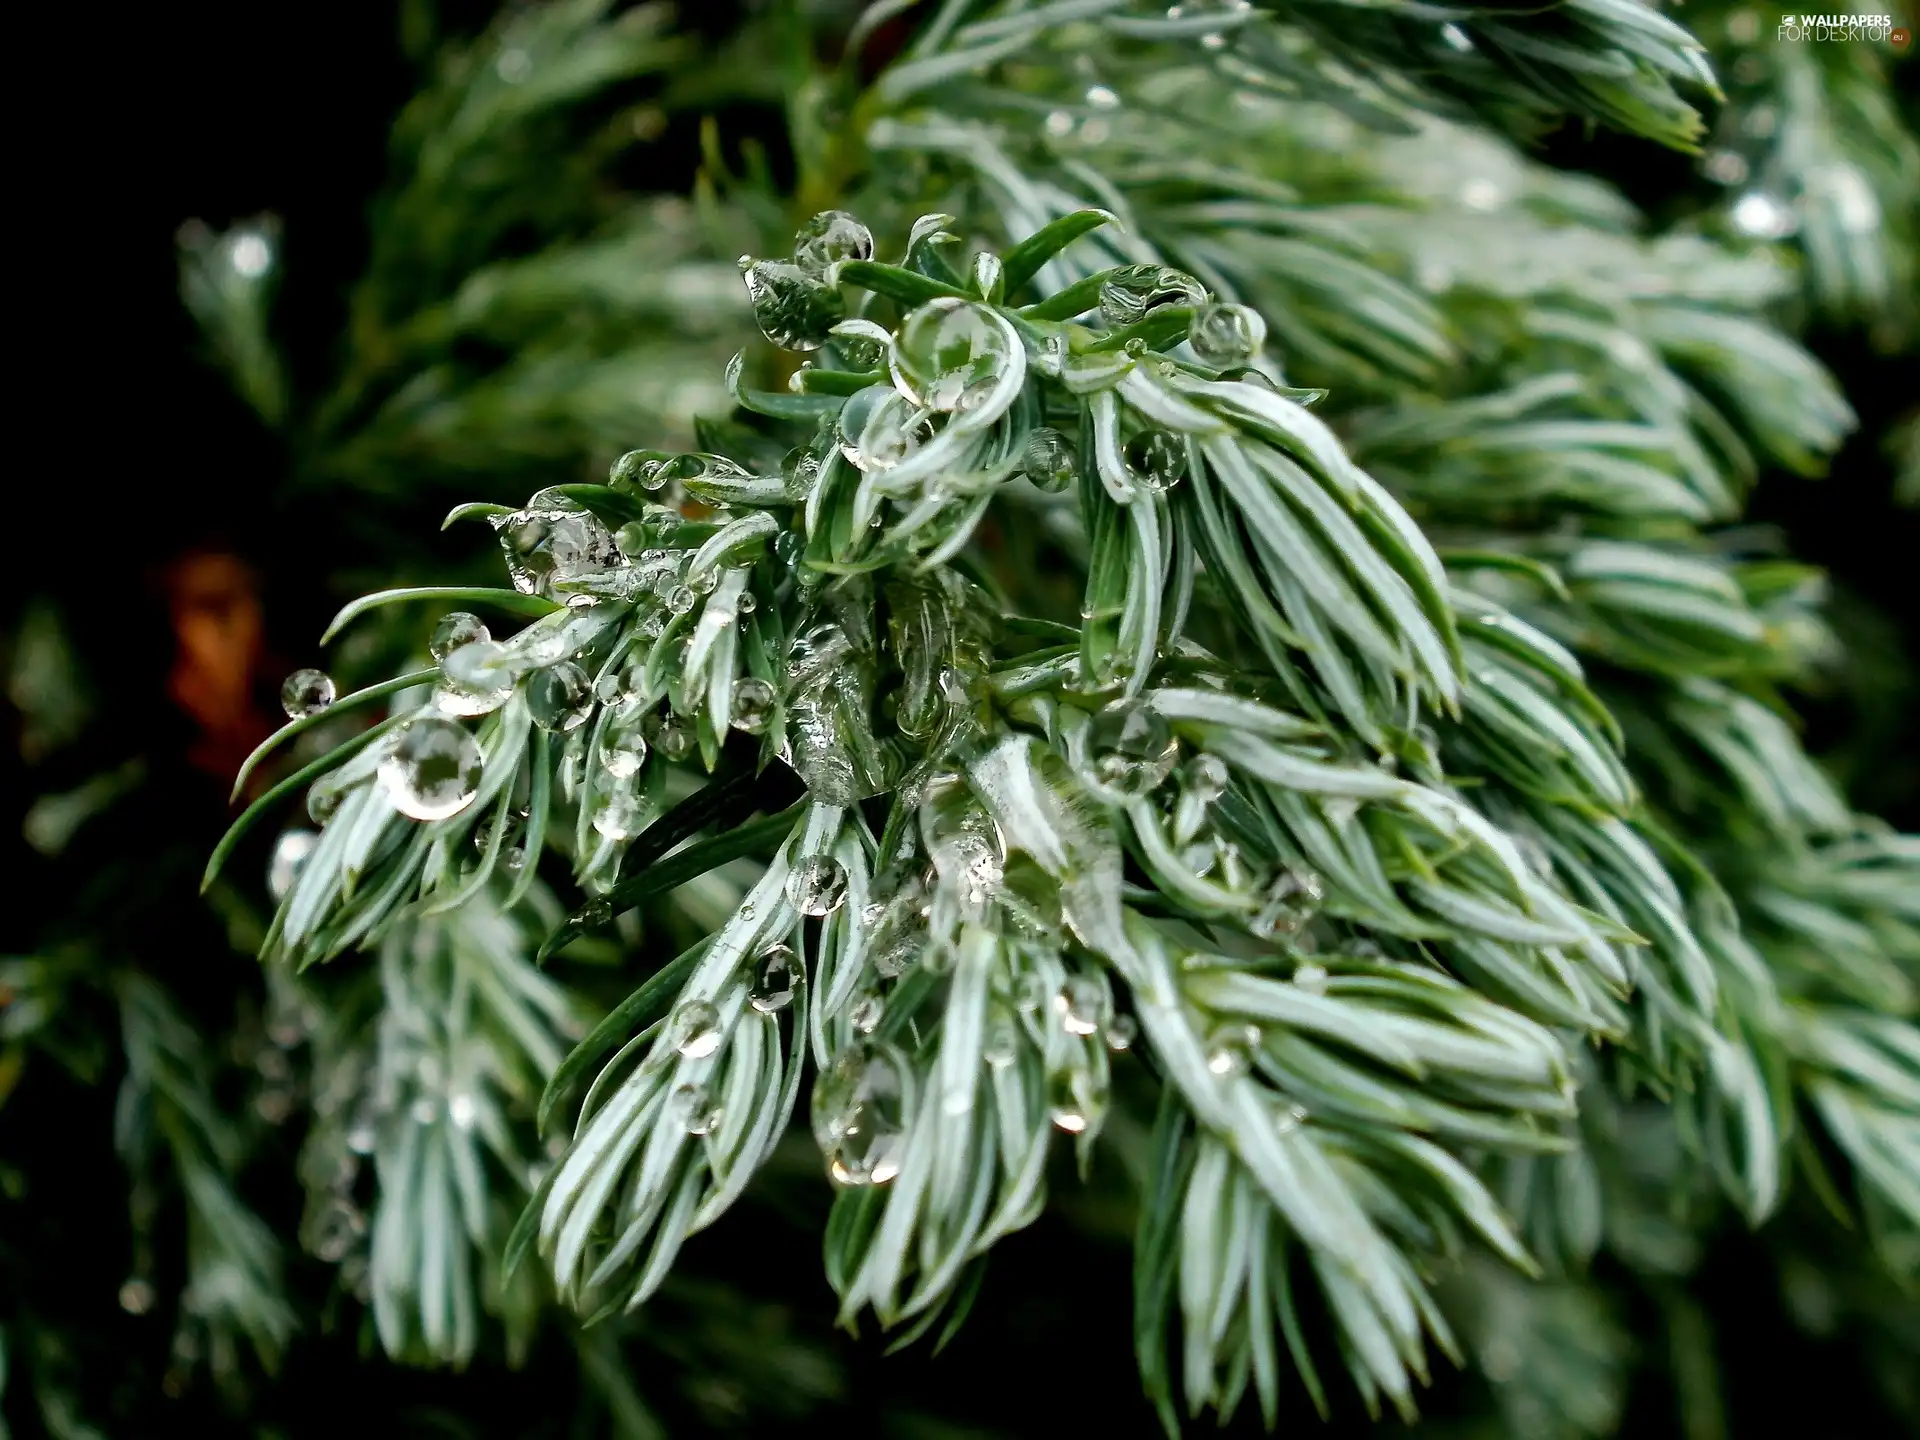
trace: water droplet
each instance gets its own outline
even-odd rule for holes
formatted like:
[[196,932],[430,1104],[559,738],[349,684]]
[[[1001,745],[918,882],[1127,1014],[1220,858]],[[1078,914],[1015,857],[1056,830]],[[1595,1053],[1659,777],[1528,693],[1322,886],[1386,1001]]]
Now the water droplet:
[[526,862],[527,855],[526,846],[519,844],[504,847],[497,857],[497,866],[509,874],[516,874],[521,871]]
[[1107,1027],[1104,1038],[1109,1050],[1118,1053],[1129,1050],[1137,1037],[1138,1029],[1137,1023],[1132,1016],[1122,1014],[1114,1017]]
[[1210,804],[1219,799],[1227,790],[1230,780],[1229,767],[1218,757],[1204,752],[1193,757],[1184,769],[1183,780],[1185,791],[1204,804]]
[[812,1095],[812,1122],[816,1140],[828,1158],[831,1176],[842,1185],[860,1186],[886,1183],[898,1173],[904,1138],[904,1118],[909,1111],[908,1070],[903,1056],[891,1046],[860,1045],[843,1052],[818,1078]]
[[623,558],[610,532],[585,508],[561,494],[543,490],[522,510],[493,518],[515,588],[523,593],[550,596],[555,584],[579,579],[622,565]]
[[120,1289],[118,1296],[121,1307],[130,1314],[138,1316],[149,1313],[157,1298],[154,1286],[146,1279],[137,1276],[127,1280]]
[[276,902],[283,900],[292,890],[307,860],[320,838],[315,832],[302,829],[285,831],[276,841],[269,863],[267,884],[270,896]]
[[1737,152],[1723,149],[1710,152],[1702,162],[1702,170],[1708,179],[1718,184],[1729,186],[1739,185],[1747,179],[1750,172],[1747,160]]
[[1048,1102],[1050,1119],[1056,1127],[1070,1134],[1083,1134],[1091,1128],[1103,1107],[1104,1097],[1095,1088],[1096,1081],[1093,1075],[1084,1071],[1069,1068],[1056,1071],[1048,1078]]
[[534,723],[547,731],[571,732],[586,721],[591,711],[592,701],[588,678],[581,666],[571,661],[563,661],[535,672],[526,687],[528,709]]
[[1321,964],[1309,962],[1298,965],[1292,978],[1295,985],[1311,994],[1324,994],[1329,978],[1329,972]]
[[1289,870],[1282,871],[1267,890],[1262,907],[1249,922],[1249,927],[1259,938],[1270,939],[1299,930],[1315,913],[1324,895],[1321,879],[1311,872]]
[[1074,116],[1068,111],[1061,108],[1049,112],[1042,125],[1047,135],[1056,139],[1065,139],[1073,133],[1075,126]]
[[402,727],[393,748],[379,766],[378,776],[396,808],[411,818],[424,821],[441,820],[462,812],[474,799],[483,776],[483,758],[479,746],[464,728],[438,716],[412,720]]
[[1259,313],[1244,304],[1212,303],[1198,308],[1190,322],[1188,339],[1194,354],[1201,364],[1217,369],[1244,366],[1260,352],[1266,339],[1266,324]]
[[1121,103],[1120,98],[1115,91],[1105,85],[1094,85],[1087,90],[1085,96],[1086,102],[1095,109],[1111,110],[1119,107]]
[[1023,470],[1026,477],[1035,487],[1047,493],[1061,493],[1073,485],[1077,477],[1076,458],[1072,444],[1059,430],[1049,427],[1038,427],[1029,435],[1024,455]]
[[458,1129],[465,1131],[472,1129],[477,1117],[477,1105],[475,1099],[469,1094],[462,1092],[451,1096],[448,1103],[448,1113],[451,1123]]
[[1178,759],[1179,743],[1166,719],[1140,700],[1114,702],[1093,716],[1088,740],[1098,784],[1121,797],[1133,798],[1149,794],[1167,779]]
[[335,683],[330,676],[316,669],[304,668],[294,672],[286,678],[281,689],[281,706],[290,719],[299,719],[318,714],[332,704],[336,695]]
[[867,227],[851,214],[838,210],[828,210],[815,215],[804,224],[795,236],[793,260],[802,270],[824,277],[831,268],[844,261],[870,259],[873,253],[873,238]]
[[988,306],[947,296],[930,302],[908,315],[896,333],[890,357],[895,385],[917,404],[934,411],[949,412],[961,410],[970,390],[980,381],[993,381],[1006,369],[1016,343]]
[[683,1003],[673,1015],[668,1038],[673,1049],[686,1058],[698,1059],[712,1056],[719,1048],[722,1038],[719,1015],[713,1004],[705,1000],[695,999]]
[[787,453],[782,465],[783,490],[787,498],[797,503],[805,502],[817,484],[820,470],[820,460],[806,449],[796,447]]
[[1147,488],[1161,494],[1177,485],[1186,473],[1187,458],[1185,445],[1178,437],[1163,429],[1151,429],[1136,436],[1126,445],[1126,457],[1132,470],[1139,475]]
[[669,477],[663,473],[666,464],[674,458],[673,453],[656,450],[633,450],[622,455],[612,466],[609,473],[609,487],[628,493],[635,491],[653,492],[662,489],[668,482]]
[[1308,1111],[1302,1106],[1293,1103],[1280,1113],[1276,1119],[1274,1134],[1287,1134],[1299,1128],[1308,1118]]
[[489,714],[503,706],[512,696],[516,674],[512,656],[504,646],[489,639],[472,641],[450,652],[441,663],[443,679],[434,694],[434,706],[447,715],[468,718]]
[[804,857],[795,864],[786,881],[785,892],[789,903],[802,914],[815,917],[827,915],[841,906],[846,898],[848,880],[844,867],[831,856],[818,854]]
[[1207,1064],[1210,1071],[1217,1076],[1235,1076],[1245,1074],[1251,1068],[1253,1053],[1260,1045],[1261,1037],[1259,1029],[1251,1024],[1235,1023],[1221,1026],[1209,1037],[1207,1045]]
[[1460,53],[1469,53],[1475,49],[1475,41],[1457,24],[1449,22],[1441,25],[1439,33],[1448,47]]
[[444,616],[434,628],[429,643],[430,654],[436,663],[444,663],[453,652],[469,644],[490,640],[491,636],[487,626],[472,613],[455,611]]
[[1105,989],[1096,977],[1076,974],[1069,976],[1060,992],[1054,998],[1054,1007],[1062,1026],[1070,1035],[1087,1036],[1098,1032],[1106,1019],[1109,1005]]
[[770,342],[782,348],[803,353],[818,349],[828,340],[831,327],[846,316],[844,301],[837,290],[800,265],[779,261],[743,259],[741,268],[756,321]]
[[982,1055],[988,1064],[997,1069],[1004,1068],[1014,1063],[1018,1057],[1019,1049],[1017,1031],[1012,1021],[1003,1018],[995,1020],[989,1028],[983,1043]]
[[776,944],[761,953],[754,962],[753,979],[750,994],[750,1003],[755,1010],[767,1014],[775,1013],[787,1007],[793,999],[800,968],[795,952],[786,944]]
[[855,1030],[864,1035],[871,1035],[879,1025],[885,1011],[885,1000],[879,993],[870,991],[858,997],[849,1011],[849,1020]]
[[1117,329],[1137,323],[1153,310],[1170,305],[1203,305],[1207,299],[1205,288],[1193,277],[1178,270],[1158,265],[1141,264],[1118,268],[1102,285],[1099,294],[1101,311],[1108,324]]
[[692,752],[696,739],[693,727],[681,718],[669,712],[654,711],[648,714],[642,722],[642,729],[648,743],[666,759],[672,761],[683,759]]
[[692,1136],[705,1136],[717,1128],[722,1112],[705,1084],[689,1083],[677,1087],[669,1098],[670,1115]]
[[765,733],[771,722],[776,699],[775,689],[768,681],[755,677],[747,677],[736,682],[733,688],[730,717],[732,727],[746,734],[758,736]]
[[648,816],[647,808],[638,797],[622,791],[602,796],[593,814],[591,823],[596,832],[611,841],[622,842],[633,838],[645,824]]
[[1780,240],[1792,235],[1799,225],[1792,211],[1778,199],[1766,192],[1755,190],[1742,195],[1731,210],[1731,224],[1742,234],[1761,240]]
[[606,735],[603,741],[600,754],[600,766],[608,776],[622,780],[631,778],[639,772],[646,758],[648,747],[646,739],[638,726],[629,726]]
[[735,603],[736,613],[743,618],[753,613],[757,608],[757,602],[752,592],[748,590],[740,593]]
[[664,602],[669,611],[677,615],[683,615],[691,611],[695,604],[697,598],[694,590],[687,584],[678,584],[669,589],[664,598]]
[[363,1119],[357,1122],[348,1131],[345,1138],[348,1149],[355,1154],[364,1156],[372,1154],[375,1148],[377,1139],[376,1130],[371,1122]]
[[409,1112],[410,1119],[417,1125],[424,1126],[433,1124],[437,1121],[439,1112],[437,1103],[430,1097],[420,1097],[412,1103]]

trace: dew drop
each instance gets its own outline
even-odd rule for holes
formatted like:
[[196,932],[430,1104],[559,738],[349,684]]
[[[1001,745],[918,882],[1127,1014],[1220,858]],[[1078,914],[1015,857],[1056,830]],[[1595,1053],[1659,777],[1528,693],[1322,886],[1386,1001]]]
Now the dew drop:
[[674,1050],[686,1058],[699,1059],[714,1055],[722,1040],[718,1011],[710,1001],[695,999],[683,1003],[674,1014],[670,1030],[670,1042]]
[[673,453],[657,450],[633,450],[624,454],[615,461],[609,472],[609,487],[628,493],[635,491],[654,492],[664,488],[669,478],[664,472],[666,464],[674,458]]
[[851,214],[840,210],[830,210],[816,214],[804,224],[795,236],[793,262],[803,270],[824,278],[833,267],[847,260],[868,260],[873,255],[873,238],[867,227]]
[[831,913],[843,904],[847,893],[848,880],[844,867],[833,857],[826,855],[810,855],[796,863],[786,881],[785,892],[789,903],[803,915],[818,917]]
[[1057,429],[1042,426],[1032,431],[1028,438],[1023,461],[1023,472],[1030,483],[1045,493],[1061,493],[1071,487],[1077,478],[1076,457],[1071,442]]
[[1208,1038],[1206,1057],[1208,1068],[1213,1074],[1224,1077],[1242,1075],[1251,1068],[1253,1052],[1260,1045],[1261,1037],[1258,1027],[1248,1024],[1236,1023],[1222,1026]]
[[1018,1034],[1012,1022],[1004,1018],[994,1022],[989,1028],[983,1043],[982,1054],[988,1064],[998,1070],[1013,1064],[1018,1057]]
[[692,752],[696,741],[693,727],[683,719],[669,712],[656,711],[649,714],[642,722],[642,730],[648,743],[666,759],[672,761],[683,759]]
[[1118,1053],[1128,1051],[1137,1037],[1138,1030],[1137,1023],[1131,1015],[1115,1015],[1106,1029],[1104,1038],[1109,1050]]
[[270,896],[276,902],[283,900],[291,892],[308,858],[317,844],[319,837],[315,832],[303,829],[285,831],[276,841],[269,863],[267,884]]
[[1248,306],[1214,302],[1198,308],[1190,322],[1188,338],[1195,357],[1204,365],[1217,369],[1247,365],[1260,351],[1266,339],[1266,325],[1259,313]]
[[1070,1035],[1087,1036],[1098,1032],[1106,1018],[1108,1002],[1105,990],[1096,978],[1086,975],[1071,975],[1054,999],[1054,1007],[1062,1026]]
[[795,952],[786,944],[776,944],[761,953],[755,961],[749,1002],[754,1009],[764,1014],[772,1014],[786,1008],[794,997],[799,967]]
[[730,715],[732,727],[746,734],[756,736],[764,734],[771,723],[776,699],[774,687],[768,681],[755,677],[747,677],[736,682],[733,688]]
[[476,616],[467,612],[455,611],[444,616],[435,627],[429,641],[430,654],[437,663],[444,663],[453,652],[469,644],[490,640],[491,636],[487,626]]
[[1098,782],[1107,790],[1125,798],[1136,798],[1152,792],[1167,779],[1178,759],[1179,743],[1166,719],[1140,700],[1118,701],[1096,713],[1090,726],[1089,745]]
[[470,1094],[462,1092],[451,1096],[448,1103],[448,1115],[451,1122],[457,1129],[464,1131],[472,1130],[477,1118],[477,1103]]
[[1169,267],[1147,264],[1120,267],[1103,284],[1099,293],[1100,308],[1107,323],[1117,330],[1135,324],[1152,311],[1170,305],[1202,306],[1208,298],[1205,289],[1193,276]]
[[858,998],[849,1011],[849,1020],[855,1030],[863,1035],[871,1035],[878,1027],[885,1013],[885,1002],[882,996],[875,992],[867,992]]
[[1268,889],[1261,908],[1249,922],[1249,928],[1260,938],[1271,939],[1298,931],[1316,912],[1324,895],[1324,888],[1319,876],[1309,871],[1296,871],[1289,869],[1281,872]]
[[1178,437],[1163,429],[1151,429],[1133,438],[1126,447],[1126,456],[1131,468],[1138,474],[1148,489],[1163,494],[1179,483],[1186,473],[1187,458],[1184,444]]
[[843,1052],[818,1078],[812,1095],[812,1123],[816,1139],[828,1160],[830,1175],[843,1186],[883,1185],[898,1174],[904,1139],[904,1120],[910,1104],[906,1064],[899,1052],[890,1046],[860,1045]]
[[713,1098],[707,1086],[699,1083],[689,1083],[677,1087],[669,1098],[670,1113],[689,1135],[707,1136],[718,1126],[721,1116],[720,1108]]
[[437,716],[412,720],[400,729],[395,745],[378,767],[378,777],[396,808],[414,820],[439,821],[462,812],[474,799],[483,776],[483,756],[477,743],[463,727]]
[[602,796],[593,814],[591,823],[595,831],[607,839],[617,843],[632,839],[646,823],[648,810],[637,797],[624,791]]
[[648,749],[647,742],[639,727],[629,726],[605,736],[601,747],[600,764],[605,773],[612,778],[623,780],[631,778],[638,773],[645,761]]
[[119,1290],[118,1297],[120,1305],[127,1313],[138,1316],[149,1312],[157,1299],[155,1288],[148,1280],[137,1276],[127,1280]]
[[565,733],[574,730],[586,721],[592,709],[592,696],[589,679],[582,667],[572,661],[562,661],[535,672],[527,683],[526,695],[529,712],[534,723],[543,729]]
[[971,405],[963,403],[979,381],[993,381],[1008,367],[1016,343],[988,305],[945,296],[925,304],[905,318],[896,333],[890,355],[893,378],[902,393],[924,408],[948,413],[977,407],[981,397],[977,392]]
[[521,510],[493,518],[515,588],[525,594],[550,595],[556,582],[572,581],[621,565],[623,558],[610,532],[584,507],[555,491],[541,491]]
[[741,268],[756,322],[770,341],[781,348],[803,353],[819,349],[830,337],[831,327],[845,317],[845,305],[839,291],[801,265],[779,261],[743,259]]
[[283,683],[280,696],[282,708],[290,719],[302,719],[318,714],[330,706],[336,697],[335,683],[330,676],[316,669],[304,668],[291,673]]
[[478,639],[451,651],[441,663],[443,680],[434,693],[434,706],[445,714],[462,718],[471,718],[491,713],[502,707],[513,694],[515,675],[513,658],[506,647],[489,639]]

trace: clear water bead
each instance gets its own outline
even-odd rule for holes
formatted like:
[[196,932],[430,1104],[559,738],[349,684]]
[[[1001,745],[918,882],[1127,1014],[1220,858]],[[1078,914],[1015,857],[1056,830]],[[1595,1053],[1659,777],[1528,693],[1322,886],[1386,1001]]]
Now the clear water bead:
[[698,1059],[709,1057],[717,1051],[722,1039],[719,1015],[714,1005],[707,1000],[695,999],[683,1003],[673,1015],[669,1035],[672,1048],[685,1058]]
[[1221,1026],[1209,1037],[1207,1048],[1207,1066],[1213,1074],[1224,1077],[1246,1074],[1251,1067],[1253,1054],[1260,1044],[1261,1036],[1259,1029],[1251,1024],[1235,1023]]
[[1194,277],[1174,268],[1150,264],[1139,264],[1117,268],[1102,285],[1098,294],[1103,317],[1112,328],[1119,329],[1135,324],[1152,311],[1170,305],[1200,306],[1207,301],[1207,291]]
[[693,609],[697,598],[694,589],[686,584],[677,584],[668,589],[663,598],[666,608],[675,615],[685,615]]
[[629,493],[637,490],[651,492],[663,489],[670,477],[664,473],[667,463],[675,457],[671,452],[652,450],[634,450],[625,453],[615,461],[609,472],[609,487]]
[[868,260],[873,255],[873,238],[867,227],[851,214],[840,210],[830,210],[816,214],[804,224],[795,236],[793,260],[801,269],[824,278],[831,268],[846,260]]
[[909,1098],[906,1062],[891,1046],[858,1045],[841,1054],[818,1078],[812,1094],[812,1123],[815,1137],[828,1160],[831,1177],[845,1186],[883,1185],[898,1174]]
[[1090,1129],[1098,1111],[1097,1097],[1090,1093],[1092,1076],[1070,1068],[1056,1071],[1048,1077],[1048,1103],[1050,1119],[1056,1127],[1070,1134],[1082,1134]]
[[378,768],[378,777],[396,808],[414,820],[436,821],[458,814],[473,802],[483,777],[483,756],[477,743],[462,726],[438,717],[422,717],[408,722],[398,733],[397,740]]
[[1018,1034],[1012,1022],[1003,1018],[994,1022],[988,1029],[983,1041],[982,1054],[984,1060],[993,1068],[1002,1069],[1014,1063],[1019,1053]]
[[1137,1037],[1138,1029],[1137,1023],[1131,1015],[1116,1015],[1107,1027],[1104,1038],[1109,1050],[1119,1053],[1128,1051]]
[[951,412],[967,408],[966,399],[977,382],[994,380],[1007,366],[1017,341],[999,321],[990,306],[945,296],[920,307],[905,318],[896,333],[889,360],[896,386],[917,404],[934,411]]
[[1143,702],[1131,699],[1107,706],[1093,717],[1088,738],[1096,774],[1101,786],[1125,798],[1135,798],[1152,792],[1167,779],[1178,759],[1179,745],[1167,720]]
[[730,713],[731,727],[749,735],[760,735],[765,733],[771,722],[777,694],[770,683],[756,677],[749,677],[737,681],[733,688]]
[[492,713],[502,707],[512,696],[516,675],[513,657],[506,647],[488,638],[467,643],[449,653],[441,663],[443,681],[434,691],[434,705],[445,714],[463,718],[471,718]]
[[689,1135],[704,1136],[716,1129],[721,1117],[720,1108],[705,1084],[691,1083],[678,1086],[669,1097],[670,1113]]
[[1325,967],[1317,963],[1308,962],[1297,966],[1293,976],[1293,983],[1300,988],[1314,994],[1324,994],[1330,977]]
[[515,588],[523,593],[549,596],[557,582],[565,582],[620,565],[623,559],[610,532],[585,508],[558,492],[542,491],[524,509],[493,519]]
[[831,856],[817,854],[805,857],[795,864],[786,882],[785,891],[789,903],[803,915],[818,917],[831,913],[843,904],[847,894],[848,880],[844,867]]
[[1261,938],[1270,939],[1297,931],[1316,913],[1324,894],[1323,883],[1315,873],[1288,869],[1282,871],[1267,890],[1262,906],[1249,923],[1250,929]]
[[1076,456],[1071,442],[1057,429],[1042,426],[1037,428],[1029,435],[1023,459],[1023,474],[1035,487],[1046,493],[1061,493],[1073,485],[1077,477]]
[[150,1311],[157,1298],[155,1287],[145,1279],[137,1276],[126,1281],[119,1290],[118,1297],[121,1306],[128,1314],[143,1315]]
[[269,864],[267,884],[270,896],[276,902],[283,900],[292,890],[306,862],[319,840],[318,834],[310,830],[297,829],[284,832],[276,841]]
[[876,1030],[884,1016],[885,1008],[884,998],[876,992],[867,992],[858,998],[849,1010],[849,1020],[855,1030],[863,1035],[870,1035]]
[[565,733],[574,730],[586,721],[591,711],[593,698],[588,677],[580,665],[571,661],[563,661],[535,672],[527,683],[526,694],[529,713],[534,723],[543,729]]
[[772,1014],[786,1008],[793,999],[800,968],[796,953],[786,944],[776,944],[761,953],[754,962],[749,1002],[754,1009],[764,1014]]
[[1063,1028],[1070,1034],[1081,1036],[1093,1035],[1101,1029],[1108,1010],[1106,991],[1095,977],[1084,975],[1071,975],[1054,999],[1054,1007]]
[[637,774],[644,763],[648,748],[646,740],[638,728],[630,727],[608,734],[603,742],[600,757],[601,768],[611,777],[622,780],[628,779]]
[[1221,797],[1227,790],[1231,773],[1225,762],[1215,755],[1202,753],[1193,758],[1184,769],[1183,778],[1185,791],[1203,803],[1210,804]]
[[919,445],[918,416],[911,402],[891,387],[873,385],[849,398],[837,419],[837,441],[843,457],[864,473],[888,470],[904,461]]
[[435,627],[429,641],[430,653],[435,662],[443,664],[453,652],[467,645],[492,639],[488,627],[476,616],[468,612],[455,611],[444,616]]
[[336,696],[336,687],[331,677],[318,669],[304,668],[291,673],[283,683],[280,696],[282,708],[290,719],[301,719],[320,713],[332,704]]
[[478,1117],[478,1106],[472,1095],[461,1091],[451,1096],[448,1103],[448,1113],[451,1123],[458,1129],[464,1131],[472,1129]]
[[672,761],[683,759],[692,752],[696,739],[693,727],[683,719],[669,712],[656,711],[649,714],[642,723],[642,729],[648,743],[666,759]]
[[646,823],[648,810],[637,797],[624,791],[601,797],[600,802],[593,812],[591,823],[595,831],[607,839],[617,843],[632,839]]
[[832,326],[845,317],[845,304],[838,290],[798,263],[741,258],[741,269],[755,318],[764,334],[776,346],[801,353],[819,349],[828,339]]
[[1180,438],[1165,430],[1153,429],[1140,433],[1127,444],[1126,453],[1130,466],[1150,490],[1161,494],[1177,485],[1186,473],[1187,458],[1185,445]]
[[1267,327],[1262,316],[1250,307],[1238,304],[1212,303],[1197,309],[1190,323],[1188,338],[1195,357],[1204,365],[1217,369],[1246,365],[1264,346]]

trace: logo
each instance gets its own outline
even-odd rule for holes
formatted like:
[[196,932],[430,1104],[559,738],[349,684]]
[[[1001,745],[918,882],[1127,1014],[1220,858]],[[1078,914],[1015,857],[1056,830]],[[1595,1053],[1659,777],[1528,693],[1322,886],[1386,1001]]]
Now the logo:
[[1835,15],[1789,14],[1782,17],[1776,32],[1776,39],[1783,41],[1825,43],[1848,42],[1887,43],[1904,50],[1910,39],[1910,33],[1905,27],[1895,28],[1891,15]]

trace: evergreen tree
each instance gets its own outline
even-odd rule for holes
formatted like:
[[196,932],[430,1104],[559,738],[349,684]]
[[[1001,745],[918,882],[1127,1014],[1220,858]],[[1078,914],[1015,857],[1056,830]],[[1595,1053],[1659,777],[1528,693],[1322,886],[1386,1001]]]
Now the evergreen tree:
[[[975,1335],[990,1311],[1130,1293],[1132,1356],[1054,1334],[1129,1426],[1429,1415],[1433,1433],[1609,1436],[1645,1415],[1700,1440],[1747,1413],[1714,1331],[1730,1322],[1713,1255],[1763,1269],[1802,1332],[1845,1338],[1875,1424],[1920,1424],[1910,1358],[1920,1344],[1920,842],[1868,812],[1901,810],[1900,647],[1829,619],[1823,577],[1749,512],[1763,475],[1825,472],[1875,395],[1846,392],[1795,335],[1817,331],[1910,368],[1920,336],[1920,145],[1895,96],[1892,27],[1826,43],[1743,7],[1665,16],[1632,0],[1513,7],[1091,0],[765,5],[725,19],[562,0],[465,26],[405,5],[402,46],[416,74],[325,378],[280,345],[276,287],[298,285],[298,233],[270,217],[179,232],[180,293],[205,355],[279,448],[270,527],[325,540],[292,566],[297,612],[347,602],[280,688],[284,727],[248,733],[261,618],[245,571],[206,554],[170,570],[174,697],[244,808],[194,885],[196,796],[95,724],[57,597],[35,600],[11,629],[19,756],[32,790],[16,873],[48,885],[49,916],[0,970],[0,1066],[8,1414],[27,1434],[153,1433],[213,1395],[255,1433],[302,1433],[301,1397],[368,1373],[460,1434],[664,1433],[832,1422],[861,1434],[1027,1434],[1095,1402],[951,1394],[970,1368],[1010,1363]],[[125,1233],[75,1270],[69,1197],[131,1185]],[[162,1374],[118,1363],[95,1272],[120,1255],[117,1334],[169,1332]],[[634,158],[688,138],[700,157],[690,194],[633,188]],[[1908,408],[1844,454],[1886,454],[1910,498],[1920,424]],[[826,1331],[833,1319],[948,1361],[872,1361]],[[1808,752],[1793,703],[1838,715],[1830,757]],[[181,947],[258,954],[258,968],[191,974]],[[1022,1243],[1108,1277],[994,1263]],[[829,1294],[785,1260],[822,1242]]]

